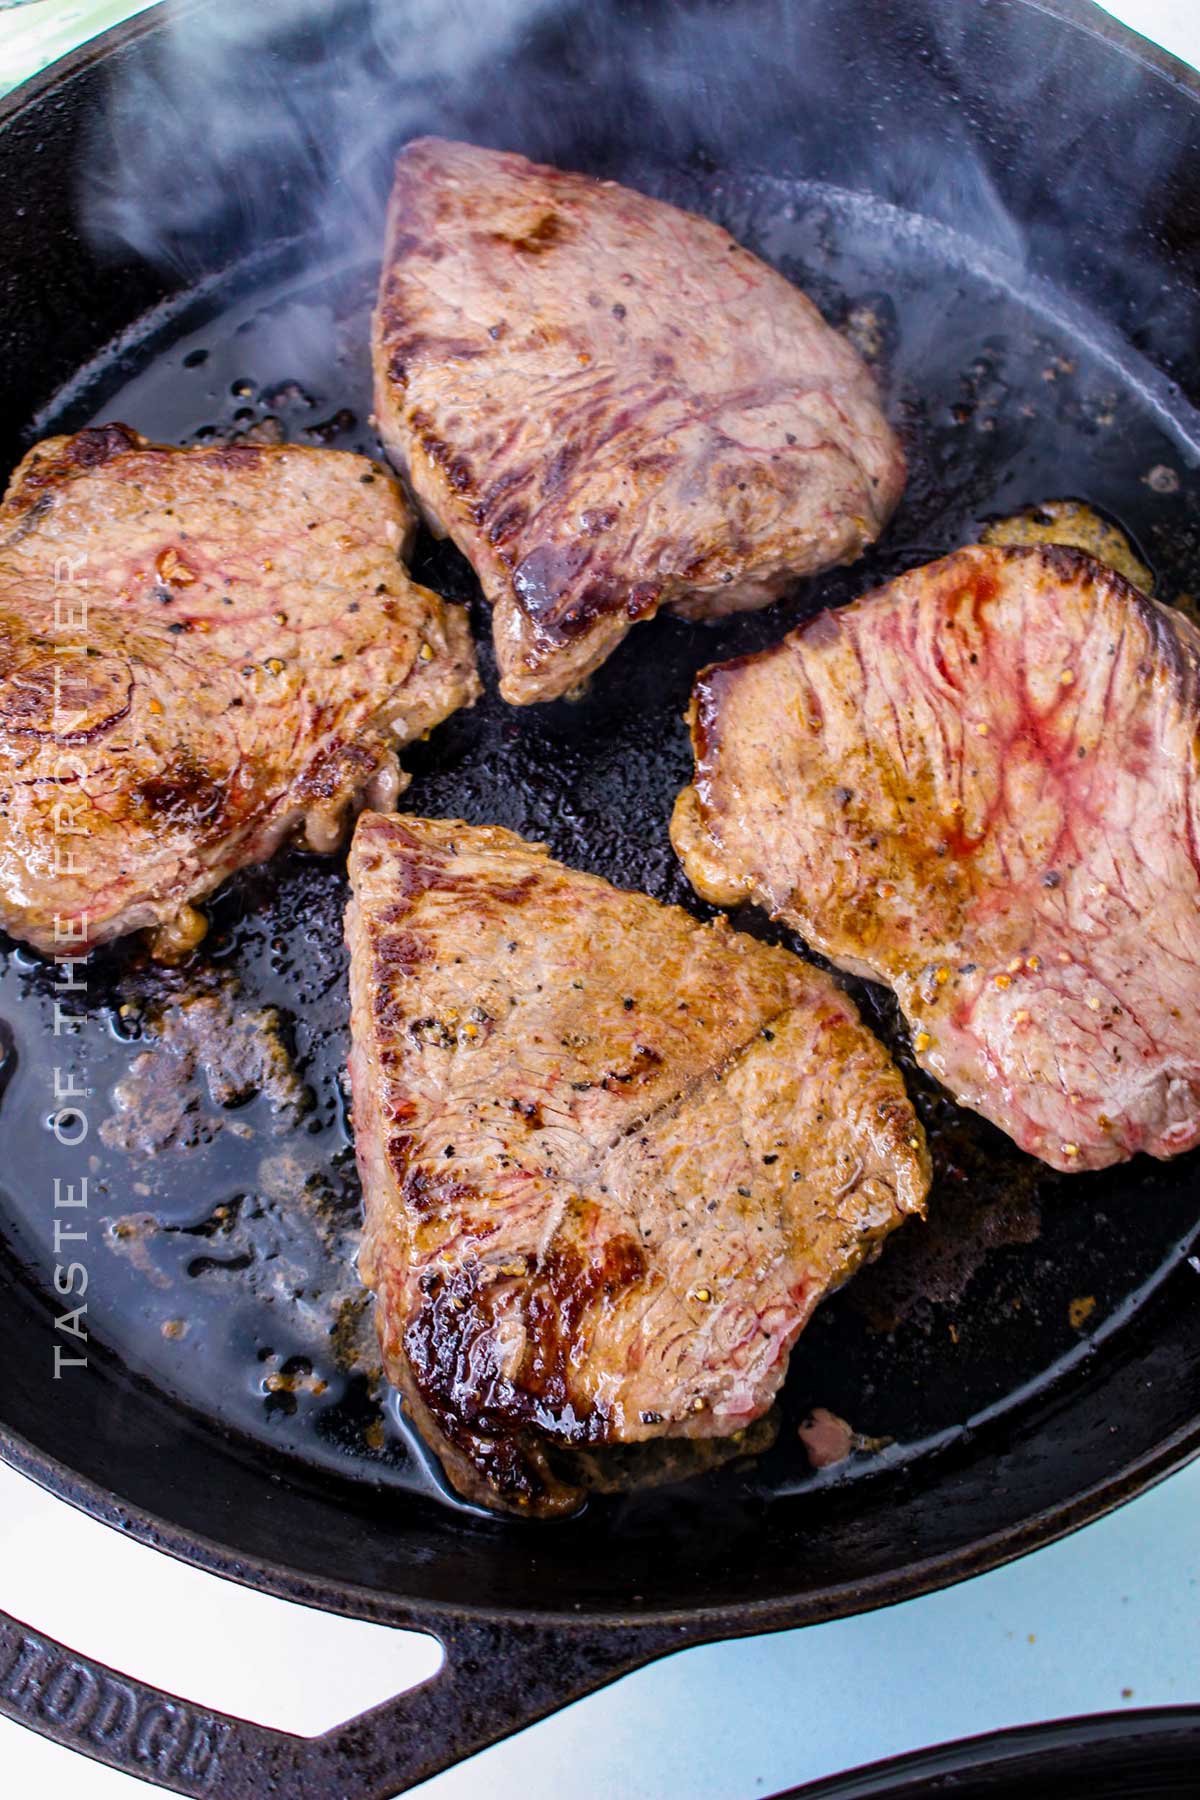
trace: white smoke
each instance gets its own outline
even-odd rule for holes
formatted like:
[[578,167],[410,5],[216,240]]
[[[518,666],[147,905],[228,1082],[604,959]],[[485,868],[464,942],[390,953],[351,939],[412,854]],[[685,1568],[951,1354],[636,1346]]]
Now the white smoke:
[[1015,287],[1048,283],[1107,321],[1097,333],[1129,337],[1159,363],[1193,340],[1194,282],[1176,255],[1146,254],[1143,210],[1195,160],[1194,104],[1177,104],[1141,58],[1109,51],[1086,110],[1062,102],[1076,88],[1084,29],[1050,26],[1039,6],[1008,0],[911,0],[877,7],[878,42],[863,37],[869,5],[836,0],[479,0],[209,0],[174,11],[153,55],[122,59],[82,174],[81,216],[94,245],[119,258],[135,253],[188,283],[278,239],[312,236],[314,258],[370,260],[378,255],[394,153],[407,138],[429,131],[655,184],[655,170],[712,167],[865,190],[890,207],[955,233]]

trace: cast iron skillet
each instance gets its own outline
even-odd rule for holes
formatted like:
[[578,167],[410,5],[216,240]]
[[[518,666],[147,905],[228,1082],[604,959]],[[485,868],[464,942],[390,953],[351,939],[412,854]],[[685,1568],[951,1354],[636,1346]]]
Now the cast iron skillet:
[[[203,1567],[302,1602],[436,1634],[448,1654],[435,1680],[311,1742],[208,1713],[88,1662],[10,1619],[0,1620],[0,1707],[67,1744],[185,1793],[385,1796],[572,1699],[676,1647],[845,1615],[964,1578],[1057,1537],[1143,1489],[1200,1449],[1196,1158],[1065,1180],[1040,1170],[920,1082],[888,1005],[855,990],[905,1065],[938,1159],[934,1218],[823,1310],[795,1353],[774,1449],[697,1478],[596,1496],[581,1519],[550,1527],[493,1522],[455,1504],[381,1397],[356,1345],[349,1268],[358,1201],[338,1078],[345,1051],[342,863],[292,855],[227,885],[202,954],[167,982],[130,946],[98,958],[59,999],[69,1028],[54,1036],[55,972],[10,946],[0,968],[3,1113],[0,1449],[10,1462],[99,1517]],[[614,175],[711,212],[797,278],[873,355],[912,454],[910,492],[885,542],[860,565],[810,584],[770,612],[711,630],[661,620],[634,633],[579,705],[513,711],[490,697],[414,756],[413,809],[513,825],[576,864],[695,907],[666,844],[666,816],[690,763],[679,713],[704,661],[774,640],[793,620],[972,537],[989,513],[1063,494],[1082,495],[1131,529],[1168,597],[1200,592],[1200,83],[1078,0],[924,0],[882,9],[872,0],[515,0],[271,7],[272,43],[239,42],[253,8],[215,0],[151,12],[14,94],[0,113],[0,191],[5,228],[0,343],[6,464],[37,434],[110,416],[179,442],[273,417],[302,440],[371,447],[363,338],[387,163],[399,140],[432,128]],[[286,1132],[261,1097],[221,1116],[201,1094],[182,1143],[139,1162],[100,1132],[113,1087],[143,1048],[163,1062],[153,1020],[195,989],[278,1010],[308,1111]],[[87,1178],[88,1368],[53,1373],[64,1303],[52,1298],[54,1185]],[[872,1446],[823,1476],[807,1468],[796,1426],[815,1404],[846,1416]],[[49,1131],[56,1065],[87,1087],[88,1135],[75,1145]],[[424,542],[416,566],[432,584],[470,603],[475,587],[460,558]]]
[[1078,1717],[981,1736],[867,1766],[775,1796],[773,1800],[931,1800],[942,1794],[955,1800],[1025,1800],[1028,1795],[1054,1795],[1056,1800],[1194,1800],[1200,1788],[1195,1745],[1200,1713],[1194,1706]]

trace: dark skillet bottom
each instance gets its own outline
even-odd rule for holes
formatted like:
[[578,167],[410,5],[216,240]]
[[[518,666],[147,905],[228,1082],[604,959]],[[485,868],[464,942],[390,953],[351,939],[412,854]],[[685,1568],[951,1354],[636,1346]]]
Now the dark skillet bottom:
[[[1197,1335],[1185,1318],[1198,1190],[1195,1158],[1066,1180],[1042,1169],[922,1082],[882,996],[856,987],[867,1015],[898,1052],[932,1133],[938,1165],[930,1228],[903,1232],[877,1266],[824,1308],[794,1353],[774,1450],[693,1481],[594,1499],[583,1519],[542,1531],[464,1519],[379,1393],[351,1264],[359,1201],[340,1082],[346,1047],[343,861],[293,855],[232,881],[211,906],[212,935],[186,971],[165,979],[129,948],[98,958],[84,994],[64,998],[79,1027],[67,1054],[51,1030],[51,972],[20,950],[4,958],[0,1012],[15,1042],[2,1109],[10,1153],[0,1177],[0,1222],[22,1266],[4,1301],[13,1310],[51,1279],[54,1178],[89,1177],[91,1365],[49,1390],[34,1368],[17,1380],[13,1414],[38,1441],[45,1394],[77,1422],[78,1466],[131,1501],[261,1556],[371,1588],[463,1594],[459,1559],[488,1551],[476,1603],[599,1609],[769,1599],[804,1572],[848,1587],[929,1559],[996,1533],[1108,1478],[1118,1419],[1130,1464],[1170,1439],[1177,1460],[1197,1404]],[[834,189],[641,173],[658,192],[710,212],[798,280],[875,356],[910,445],[911,488],[885,543],[859,566],[821,578],[769,612],[712,629],[662,620],[636,631],[578,704],[515,711],[498,703],[487,649],[488,698],[411,755],[410,810],[513,826],[569,862],[700,911],[668,848],[666,819],[691,763],[681,717],[693,674],[704,662],[771,642],[797,619],[973,538],[985,516],[1056,495],[1083,496],[1130,529],[1168,596],[1200,590],[1200,481],[1186,469],[1161,385],[1000,267],[982,268],[951,235]],[[38,424],[43,432],[116,416],[150,435],[184,443],[275,417],[296,440],[374,450],[364,356],[372,270],[317,274],[286,250],[177,311],[132,351],[90,369]],[[155,1040],[150,1022],[163,1002],[228,979],[244,1005],[273,1005],[310,1101],[300,1122],[283,1131],[262,1097],[223,1113],[201,1093],[184,1131],[198,1140],[139,1162],[101,1140],[114,1084]],[[811,1472],[796,1427],[814,1405],[832,1409],[875,1445],[832,1473]],[[47,1128],[53,1067],[70,1054],[86,1075],[91,1133],[78,1150],[64,1150]],[[421,540],[417,576],[472,605],[482,644],[487,624],[470,572],[453,550]],[[170,1465],[181,1439],[194,1466],[219,1470],[216,1508],[181,1495]],[[1098,1345],[1129,1374],[1126,1414],[1090,1401]],[[265,1471],[296,1512],[273,1534],[260,1503]],[[1146,1414],[1146,1367],[1173,1386]],[[950,1515],[957,1486],[972,1514],[959,1533]],[[943,1499],[919,1507],[938,1479]]]

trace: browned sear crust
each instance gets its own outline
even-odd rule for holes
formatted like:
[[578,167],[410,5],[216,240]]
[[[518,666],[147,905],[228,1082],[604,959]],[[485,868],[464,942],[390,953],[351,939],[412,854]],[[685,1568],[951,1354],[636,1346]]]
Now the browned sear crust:
[[895,1067],[832,980],[794,955],[552,862],[543,850],[499,829],[364,813],[351,848],[352,1079],[356,1144],[367,1204],[362,1276],[376,1291],[384,1364],[459,1491],[486,1504],[538,1514],[573,1508],[581,1496],[555,1473],[543,1446],[631,1443],[662,1436],[730,1437],[767,1410],[784,1376],[790,1349],[814,1308],[908,1214],[922,1211],[929,1175],[924,1139]]
[[409,143],[398,161],[374,332],[375,402],[382,437],[436,533],[450,535],[472,562],[491,605],[503,696],[521,704],[560,696],[599,666],[633,624],[666,607],[699,618],[767,604],[796,577],[856,558],[882,531],[904,486],[904,459],[880,408],[874,380],[852,345],[828,327],[805,295],[712,223],[610,182],[537,165],[517,155],[428,138]]
[[390,804],[403,785],[393,752],[479,692],[465,615],[409,580],[401,561],[414,521],[392,476],[365,458],[328,450],[240,445],[176,449],[149,442],[117,423],[38,444],[17,469],[0,510],[0,925],[50,955],[72,955],[140,927],[158,927],[162,949],[185,951],[204,931],[192,904],[239,866],[264,859],[301,827],[313,849],[332,848],[347,813],[369,789],[377,805]]

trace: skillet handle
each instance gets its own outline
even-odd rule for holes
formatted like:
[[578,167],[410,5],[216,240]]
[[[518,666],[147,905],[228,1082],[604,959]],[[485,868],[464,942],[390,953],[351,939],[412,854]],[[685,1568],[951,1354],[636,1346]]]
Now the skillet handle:
[[615,1626],[516,1624],[469,1620],[412,1625],[439,1637],[446,1655],[441,1668],[432,1679],[312,1739],[299,1737],[197,1706],[96,1663],[0,1611],[0,1713],[63,1745],[144,1780],[201,1800],[257,1800],[265,1793],[287,1794],[289,1800],[387,1800],[548,1714],[675,1649],[698,1640],[686,1628],[658,1624]]

